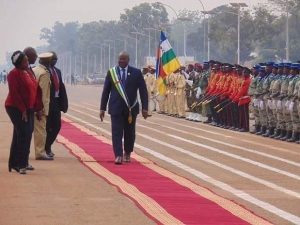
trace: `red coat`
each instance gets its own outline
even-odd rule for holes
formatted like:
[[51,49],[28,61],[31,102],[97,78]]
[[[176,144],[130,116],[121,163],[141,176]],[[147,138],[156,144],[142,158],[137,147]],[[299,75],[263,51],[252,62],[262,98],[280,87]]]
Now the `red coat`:
[[37,90],[38,85],[36,80],[34,78],[28,71],[22,70],[16,68],[11,71],[10,72],[7,77],[9,92],[5,102],[5,106],[8,107],[14,107],[18,109],[22,112],[26,111],[27,110],[35,110],[35,109]]
[[243,105],[249,103],[250,101],[250,97],[248,95],[248,91],[251,81],[250,77],[247,77],[246,79],[245,77],[238,91],[234,97],[233,96],[233,101],[239,104],[239,105]]

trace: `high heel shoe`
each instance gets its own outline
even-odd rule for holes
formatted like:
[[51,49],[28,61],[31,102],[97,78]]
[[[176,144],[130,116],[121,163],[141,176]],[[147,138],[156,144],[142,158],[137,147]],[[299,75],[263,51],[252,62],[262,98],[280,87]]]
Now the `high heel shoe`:
[[21,168],[19,171],[20,174],[25,175],[26,173],[26,168]]
[[15,167],[9,167],[9,172],[13,172],[11,171],[14,170],[17,172],[21,171],[20,170],[19,168]]

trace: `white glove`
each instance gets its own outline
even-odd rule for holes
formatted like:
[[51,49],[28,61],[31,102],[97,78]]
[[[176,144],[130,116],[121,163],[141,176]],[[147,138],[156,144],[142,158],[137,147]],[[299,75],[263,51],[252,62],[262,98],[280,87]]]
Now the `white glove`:
[[190,86],[192,87],[193,83],[193,81],[191,80],[186,80],[186,83]]
[[271,109],[272,111],[273,107],[272,102],[273,101],[269,100],[268,99],[267,104],[270,110]]
[[197,90],[196,95],[196,97],[198,100],[202,92],[200,87],[198,87]]
[[294,107],[294,103],[295,102],[291,101],[290,102],[288,109],[290,112],[293,112]]
[[282,102],[279,100],[278,100],[276,105],[276,109],[279,110],[283,109],[282,108]]
[[275,110],[276,108],[276,100],[272,100],[272,104],[271,102],[272,105],[272,109]]
[[285,106],[284,104],[286,110],[289,110],[290,101],[289,100],[285,102]]
[[258,100],[257,99],[253,99],[253,105],[254,107],[258,107]]
[[259,102],[259,108],[262,110],[264,110],[265,107],[264,102],[265,101],[261,100]]

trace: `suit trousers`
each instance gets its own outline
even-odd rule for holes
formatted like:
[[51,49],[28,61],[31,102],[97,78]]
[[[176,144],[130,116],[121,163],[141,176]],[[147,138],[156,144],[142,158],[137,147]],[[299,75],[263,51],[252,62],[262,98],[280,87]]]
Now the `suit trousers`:
[[47,118],[46,127],[47,136],[46,137],[45,150],[48,155],[52,150],[51,149],[52,144],[54,143],[61,128],[61,113],[59,109],[59,104],[58,99],[54,99],[56,105],[52,111],[50,108],[49,114]]
[[128,114],[121,114],[119,115],[111,115],[112,136],[113,148],[115,156],[115,157],[119,156],[123,156],[123,149],[122,140],[124,137],[124,151],[126,154],[130,154],[133,150],[134,149],[135,135],[136,115],[132,115],[132,122],[130,125],[128,122]]
[[[11,107],[7,107],[6,110],[13,124],[13,136],[11,145],[10,149],[9,164],[10,169],[12,167],[25,168],[28,164],[28,158],[31,140],[32,136],[30,119],[26,122],[22,120],[22,114],[17,108]],[[28,115],[30,114],[29,112]]]
[[45,151],[46,135],[47,137],[46,126],[47,116],[42,114],[41,119],[42,120],[38,120],[35,116],[34,121],[34,137],[35,153],[35,157],[38,158],[45,156],[46,152]]

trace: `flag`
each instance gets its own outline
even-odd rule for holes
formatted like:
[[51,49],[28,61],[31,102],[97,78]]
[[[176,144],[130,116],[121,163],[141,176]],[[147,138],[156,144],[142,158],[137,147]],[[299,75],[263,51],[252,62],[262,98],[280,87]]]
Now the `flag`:
[[166,77],[180,68],[180,63],[163,31],[161,31],[160,40],[160,44],[157,52],[156,73],[157,82],[159,94],[161,95],[165,95],[166,89],[165,81]]

